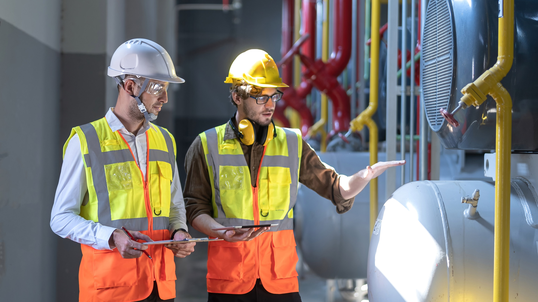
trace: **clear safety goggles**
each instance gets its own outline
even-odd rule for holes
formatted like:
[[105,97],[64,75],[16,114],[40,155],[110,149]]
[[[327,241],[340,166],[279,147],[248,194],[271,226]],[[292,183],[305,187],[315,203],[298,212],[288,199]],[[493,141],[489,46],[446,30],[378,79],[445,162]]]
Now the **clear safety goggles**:
[[262,95],[254,96],[250,95],[248,96],[254,99],[255,99],[257,104],[262,105],[267,103],[270,98],[274,103],[275,103],[281,99],[283,95],[283,92],[276,90],[278,91],[274,94],[270,96],[268,95]]
[[[158,82],[150,80],[147,85],[144,91],[149,94],[157,96],[159,96],[164,93],[168,88],[170,83],[166,82]],[[132,80],[140,87],[142,86],[144,79],[140,78],[133,78],[129,77],[129,78],[124,79],[124,83],[127,80]]]

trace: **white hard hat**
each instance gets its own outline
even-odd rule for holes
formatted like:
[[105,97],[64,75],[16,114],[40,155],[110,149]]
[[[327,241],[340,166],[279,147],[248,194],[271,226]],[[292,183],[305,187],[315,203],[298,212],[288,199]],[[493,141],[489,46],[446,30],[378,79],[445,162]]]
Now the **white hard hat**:
[[128,74],[161,81],[175,83],[184,83],[184,80],[176,75],[173,62],[167,51],[160,45],[148,39],[137,38],[129,40],[118,47],[112,56],[110,64],[107,74],[111,77],[121,77]]

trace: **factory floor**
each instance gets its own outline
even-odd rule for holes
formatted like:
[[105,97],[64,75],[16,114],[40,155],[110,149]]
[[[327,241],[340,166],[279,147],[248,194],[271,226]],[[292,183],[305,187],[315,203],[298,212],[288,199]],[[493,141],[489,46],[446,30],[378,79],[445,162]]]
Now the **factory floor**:
[[[177,270],[176,269],[178,279],[176,284],[177,292],[176,302],[207,302],[206,283],[206,276],[207,270],[206,266],[207,252],[207,244],[202,243],[198,243],[195,248],[195,252],[186,258],[176,260]],[[315,275],[306,268],[301,269],[299,264],[298,274],[299,272],[299,284],[300,294],[303,302],[333,302],[356,301],[364,301],[363,299],[351,300],[345,300],[336,288],[336,286],[330,286],[337,283],[328,281]],[[194,236],[202,235],[191,230]]]

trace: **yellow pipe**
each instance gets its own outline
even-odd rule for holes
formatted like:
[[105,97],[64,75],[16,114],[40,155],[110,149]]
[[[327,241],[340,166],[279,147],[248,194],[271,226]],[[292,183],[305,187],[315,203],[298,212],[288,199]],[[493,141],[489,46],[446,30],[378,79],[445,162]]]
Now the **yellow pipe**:
[[[370,155],[370,165],[375,164],[378,160],[378,129],[376,124],[372,118],[377,109],[378,105],[379,75],[379,60],[380,38],[379,30],[380,26],[380,0],[372,0],[371,15],[371,55],[370,78],[370,86],[369,105],[360,115],[351,121],[350,127],[353,132],[361,131],[365,124],[368,127],[370,135],[369,149]],[[374,226],[378,213],[378,178],[370,180],[370,234],[372,234]]]
[[[300,38],[301,16],[301,0],[295,0],[294,15],[294,41],[296,41]],[[300,60],[298,56],[294,56],[294,87],[298,87],[300,85],[301,79],[301,65]]]
[[512,116],[512,101],[509,94],[500,82],[506,75],[513,63],[514,0],[504,0],[503,15],[499,20],[498,58],[496,64],[482,75],[473,83],[469,84],[462,89],[463,96],[460,102],[470,105],[479,106],[486,98],[489,93],[496,102],[496,159],[495,212],[494,243],[494,290],[493,297],[495,302],[508,301],[509,295],[510,226],[510,183]]
[[[321,116],[320,120],[313,125],[309,130],[309,136],[313,136],[317,133],[321,133],[321,144],[320,148],[322,153],[326,152],[327,144],[327,134],[325,130],[325,126],[328,120],[328,99],[326,95],[322,93],[321,96]],[[329,22],[328,24],[329,16],[329,0],[323,0],[323,10],[324,14],[322,24],[322,61],[325,62],[328,60],[328,54],[329,50],[328,46],[329,42]]]
[[[301,0],[295,0],[294,5],[294,41],[296,41],[300,38],[301,16]],[[285,116],[289,119],[291,128],[301,128],[301,119],[299,113],[291,107],[287,107],[285,111]],[[294,67],[293,87],[298,87],[300,84],[301,78],[300,59],[296,56],[293,63]]]

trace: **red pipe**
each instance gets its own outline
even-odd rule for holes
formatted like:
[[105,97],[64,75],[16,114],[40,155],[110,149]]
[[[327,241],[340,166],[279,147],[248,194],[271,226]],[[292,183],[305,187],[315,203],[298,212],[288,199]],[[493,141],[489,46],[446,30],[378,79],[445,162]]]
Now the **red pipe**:
[[328,74],[325,63],[320,60],[315,61],[301,54],[299,55],[304,66],[308,69],[304,76],[319,90],[328,96],[333,101],[333,128],[329,134],[331,136],[337,133],[346,131],[349,129],[350,119],[350,101],[346,91],[341,86],[336,77]]
[[336,77],[341,74],[346,67],[351,57],[351,20],[352,4],[351,0],[336,0],[335,3],[333,13],[333,20],[335,20],[335,24],[333,32],[333,51],[327,64],[327,72],[331,75]]
[[[312,114],[306,103],[306,97],[311,91],[312,85],[304,79],[297,89],[293,88],[291,84],[293,79],[292,74],[294,73],[290,73],[290,78],[289,82],[284,82],[291,86],[284,89],[283,99],[286,103],[288,105],[298,112],[301,117],[301,131],[304,137],[306,136],[309,128],[313,125],[314,121]],[[302,15],[303,31],[302,35],[309,34],[309,38],[301,47],[301,52],[310,58],[315,58],[316,48],[315,50],[316,22],[316,0],[303,0],[302,11]],[[293,38],[285,51],[282,47],[282,58],[292,47]],[[284,74],[284,66],[293,66],[293,60],[289,60],[282,65]],[[287,2],[288,9],[293,6],[293,0],[285,0]]]
[[302,54],[299,55],[303,64],[308,70],[304,73],[305,78],[315,86],[319,90],[325,94],[331,99],[333,106],[333,128],[329,134],[329,138],[336,133],[348,131],[350,122],[350,98],[337,80],[337,76],[340,75],[347,65],[351,55],[351,15],[352,5],[351,0],[336,0],[335,3],[333,20],[336,20],[334,28],[334,38],[333,51],[328,62],[324,63],[320,60],[316,61]]
[[[293,44],[294,22],[294,0],[284,0],[282,7],[282,30],[281,53],[283,57],[289,50]],[[278,121],[285,127],[291,127],[290,123],[284,112],[288,105],[288,103],[284,98],[275,105],[274,118]],[[291,86],[293,85],[293,65],[289,64],[281,64],[281,71],[283,82]]]

